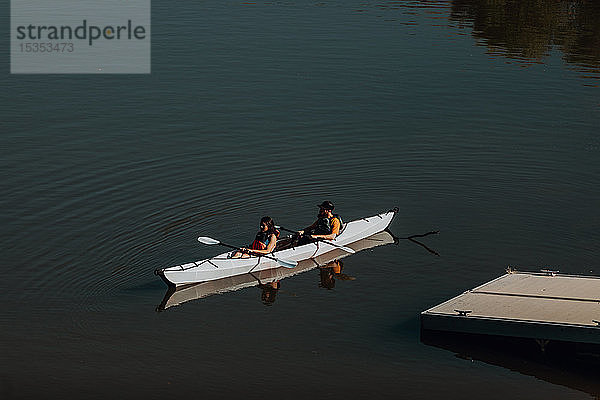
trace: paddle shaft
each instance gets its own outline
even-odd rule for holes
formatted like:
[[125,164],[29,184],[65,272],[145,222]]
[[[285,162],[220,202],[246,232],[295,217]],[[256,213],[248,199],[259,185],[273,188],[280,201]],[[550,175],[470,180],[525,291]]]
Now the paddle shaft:
[[[316,238],[316,240],[330,245],[334,247],[339,248],[345,251],[351,253],[356,252],[352,249],[348,247],[335,244],[328,240],[320,238]],[[280,226],[278,226],[278,228],[291,233],[299,233],[296,231],[294,231],[284,227]]]
[[[238,247],[228,244],[219,241],[219,244],[223,246],[243,252],[247,252],[254,255],[258,257],[264,257],[273,260],[277,262],[283,266],[289,268],[294,268],[293,264],[290,262],[284,261],[268,255],[259,253],[255,253],[250,250],[243,250],[242,248]],[[287,265],[289,264],[290,266]]]

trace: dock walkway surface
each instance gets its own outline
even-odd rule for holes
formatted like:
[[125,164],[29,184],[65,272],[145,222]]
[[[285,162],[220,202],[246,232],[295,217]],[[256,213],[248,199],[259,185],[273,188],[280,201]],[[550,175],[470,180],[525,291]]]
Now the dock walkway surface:
[[442,331],[554,340],[581,343],[600,344],[600,277],[559,274],[551,271],[539,272],[515,272],[509,270],[506,274],[427,310],[421,313],[421,329]]

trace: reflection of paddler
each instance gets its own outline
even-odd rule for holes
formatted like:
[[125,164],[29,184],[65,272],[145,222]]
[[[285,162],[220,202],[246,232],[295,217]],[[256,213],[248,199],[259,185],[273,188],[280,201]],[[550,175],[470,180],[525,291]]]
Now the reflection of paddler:
[[338,260],[334,260],[324,266],[320,267],[320,281],[319,286],[328,289],[333,289],[335,286],[335,279],[346,280],[354,280],[357,278],[342,273],[344,265],[342,261]]
[[259,286],[262,290],[261,297],[261,301],[266,305],[271,305],[275,302],[277,292],[280,287],[280,281],[274,281],[266,284],[259,284]]
[[338,260],[334,260],[329,264],[333,264],[332,269],[334,274],[340,274],[342,270],[343,266],[343,264],[342,262]]
[[327,267],[321,267],[319,273],[320,271],[320,278],[319,287],[322,287],[328,289],[333,289],[335,286],[335,281],[334,277],[333,268]]

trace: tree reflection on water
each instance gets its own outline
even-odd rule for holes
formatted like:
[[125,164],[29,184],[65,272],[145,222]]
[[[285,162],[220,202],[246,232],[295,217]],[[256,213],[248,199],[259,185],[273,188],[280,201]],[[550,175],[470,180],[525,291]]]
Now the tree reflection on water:
[[[600,73],[600,2],[592,0],[452,0],[450,20],[461,25],[472,26],[474,36],[479,39],[494,53],[525,62],[542,62],[543,58],[548,56],[553,48],[557,48],[562,52],[564,60],[581,71],[596,74]],[[599,75],[589,77],[600,79]]]

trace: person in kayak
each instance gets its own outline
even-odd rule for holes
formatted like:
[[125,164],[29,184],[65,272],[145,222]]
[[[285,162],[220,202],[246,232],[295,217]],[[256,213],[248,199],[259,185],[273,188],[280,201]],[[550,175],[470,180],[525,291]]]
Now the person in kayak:
[[308,242],[312,239],[332,240],[336,238],[343,228],[343,223],[341,218],[338,214],[333,214],[334,204],[329,201],[325,201],[318,206],[319,208],[318,218],[312,225],[298,232],[301,238],[301,244]]
[[260,222],[260,229],[251,245],[247,248],[242,248],[233,255],[232,258],[243,258],[250,257],[251,255],[271,253],[275,248],[280,232],[275,227],[273,219],[268,216],[264,216]]

